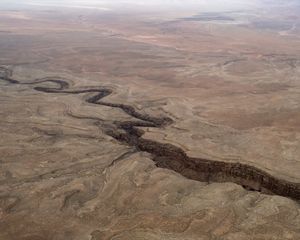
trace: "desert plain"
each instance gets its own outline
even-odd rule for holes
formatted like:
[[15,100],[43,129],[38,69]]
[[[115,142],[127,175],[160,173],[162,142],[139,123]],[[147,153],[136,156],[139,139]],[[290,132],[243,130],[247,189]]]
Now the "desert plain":
[[249,2],[241,0],[239,4],[219,7],[192,2],[190,6],[168,2],[164,5],[124,3],[120,4],[86,5],[28,4],[0,4],[0,240],[129,240],[133,239],[174,240],[295,240],[300,239],[300,8],[299,1],[257,1]]

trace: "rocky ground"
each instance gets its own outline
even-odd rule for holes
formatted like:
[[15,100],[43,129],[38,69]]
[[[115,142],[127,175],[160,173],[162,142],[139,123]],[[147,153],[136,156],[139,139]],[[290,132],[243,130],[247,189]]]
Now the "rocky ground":
[[160,12],[156,11],[143,12],[91,10],[37,7],[26,9],[0,11],[0,126],[1,130],[0,149],[0,240],[54,240],[149,239],[222,239],[227,240],[300,239],[300,174],[300,127],[300,87],[299,83],[300,69],[299,34],[297,8],[289,6],[279,11],[275,5],[265,16],[265,8],[248,9],[238,12],[208,13],[198,16],[199,11],[193,10]]

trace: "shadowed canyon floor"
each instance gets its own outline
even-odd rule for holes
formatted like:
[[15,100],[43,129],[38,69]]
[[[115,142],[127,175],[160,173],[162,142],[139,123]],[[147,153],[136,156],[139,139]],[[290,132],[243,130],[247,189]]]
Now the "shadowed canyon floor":
[[[38,79],[34,81],[26,83],[22,83],[12,78],[13,72],[3,67],[0,73],[0,79],[9,83],[17,85],[35,85],[43,83],[55,83],[57,86],[53,88],[49,87],[34,87],[34,90],[46,93],[79,94],[88,93],[95,93],[85,101],[88,103],[121,109],[128,115],[142,121],[128,121],[118,122],[112,121],[113,125],[108,124],[99,119],[95,124],[102,127],[102,131],[120,142],[124,142],[140,151],[144,151],[152,154],[152,158],[157,166],[170,169],[180,173],[184,176],[191,179],[208,182],[214,181],[225,182],[234,182],[239,184],[250,190],[263,191],[269,193],[276,194],[292,198],[296,200],[300,200],[300,184],[285,181],[281,179],[277,179],[265,172],[251,166],[238,163],[229,163],[205,159],[189,158],[182,149],[170,144],[163,144],[152,140],[142,139],[144,132],[137,127],[161,127],[172,123],[171,118],[159,118],[137,112],[133,107],[125,104],[105,102],[101,101],[103,98],[112,94],[112,90],[104,88],[90,88],[78,90],[69,90],[69,84],[67,81],[53,78]],[[95,118],[84,117],[86,119],[95,120]]]
[[0,128],[1,132],[0,147],[0,239],[42,240],[79,239],[95,240],[116,239],[221,239],[227,240],[300,239],[300,209],[299,205],[300,163],[300,83],[299,19],[296,6],[278,5],[257,5],[236,11],[213,12],[196,9],[141,10],[137,7],[105,10],[101,9],[62,8],[35,6],[0,11]]

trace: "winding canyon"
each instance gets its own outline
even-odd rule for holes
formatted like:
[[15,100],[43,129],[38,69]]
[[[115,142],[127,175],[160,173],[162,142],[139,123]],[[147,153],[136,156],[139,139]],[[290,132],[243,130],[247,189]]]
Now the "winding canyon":
[[8,82],[14,84],[35,85],[45,83],[55,83],[57,87],[33,87],[37,91],[48,93],[74,94],[95,93],[91,97],[87,97],[85,101],[89,103],[121,109],[127,114],[141,121],[134,121],[118,122],[111,120],[115,123],[111,126],[101,124],[101,120],[94,123],[101,127],[105,133],[119,141],[134,147],[138,150],[147,152],[152,154],[152,158],[158,167],[164,167],[175,171],[190,179],[208,182],[233,182],[241,185],[247,189],[289,197],[300,201],[300,184],[278,179],[263,171],[248,165],[237,163],[230,163],[222,162],[206,159],[188,157],[186,153],[181,149],[171,144],[163,144],[155,141],[142,138],[143,131],[137,127],[154,127],[158,128],[172,123],[172,119],[168,118],[157,118],[152,116],[139,113],[131,106],[124,104],[120,104],[100,101],[111,94],[112,90],[104,88],[89,88],[81,90],[70,90],[68,81],[52,78],[39,79],[32,82],[23,83],[13,78],[13,72],[1,66],[0,79]]

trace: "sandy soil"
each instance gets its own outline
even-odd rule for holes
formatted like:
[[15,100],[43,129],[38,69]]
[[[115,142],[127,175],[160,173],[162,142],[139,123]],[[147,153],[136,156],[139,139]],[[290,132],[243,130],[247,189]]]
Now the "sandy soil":
[[[0,130],[0,240],[72,239],[77,240],[128,239],[221,239],[227,240],[300,239],[299,195],[300,183],[300,44],[298,8],[290,5],[283,9],[275,6],[242,11],[199,14],[199,10],[169,11],[134,11],[129,9],[109,11],[97,9],[35,7],[30,9],[0,10]],[[236,164],[254,169],[283,183],[290,192],[282,192],[278,186],[265,188],[264,181],[241,173],[223,173],[197,169],[205,160],[224,163],[226,167]],[[86,89],[109,89],[110,93],[102,99],[88,101],[94,95]],[[52,81],[58,79],[69,84],[66,88]],[[183,158],[177,150],[184,152]]]

